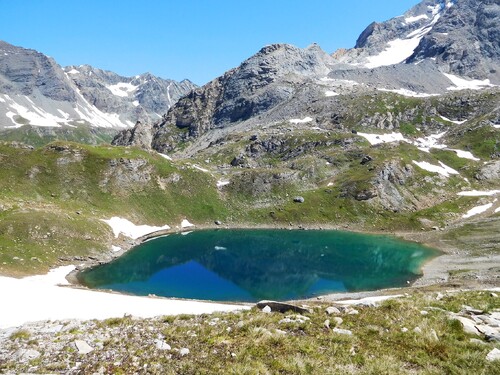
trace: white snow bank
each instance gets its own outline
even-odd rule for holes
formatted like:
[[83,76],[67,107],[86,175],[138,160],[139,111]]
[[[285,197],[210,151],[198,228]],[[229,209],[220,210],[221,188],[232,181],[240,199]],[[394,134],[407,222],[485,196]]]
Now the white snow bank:
[[393,295],[389,296],[378,296],[368,297],[357,300],[351,300],[335,301],[336,303],[344,305],[358,305],[373,306],[378,304],[384,301],[392,299],[400,298],[405,297],[402,295]]
[[19,102],[7,95],[4,96],[6,100],[2,100],[9,106],[9,110],[5,115],[11,120],[14,125],[6,128],[18,128],[24,125],[16,122],[14,118],[16,115],[28,120],[30,125],[46,127],[60,127],[60,123],[66,123],[67,118],[57,116],[48,112],[37,106],[26,96],[15,96],[15,98],[19,100]]
[[426,14],[422,14],[417,16],[405,18],[405,22],[408,24],[416,22],[422,19],[428,19],[428,16]]
[[73,68],[73,69],[67,72],[69,74],[79,74],[81,73],[77,70]]
[[219,180],[218,182],[217,180],[217,187],[219,188],[230,184],[230,181],[223,180]]
[[159,153],[158,154],[158,155],[170,161],[172,161],[172,158],[169,156],[165,154]]
[[[440,143],[439,140],[441,138],[447,133],[445,132],[441,132],[443,133],[433,134],[425,137],[421,137],[417,139],[416,140],[413,144],[420,150],[429,153],[431,148],[439,149],[443,149],[447,147],[446,145]],[[408,143],[412,143],[413,142],[407,141]]]
[[194,224],[190,223],[187,219],[183,219],[181,223],[181,228],[184,228],[196,226]]
[[120,233],[126,236],[131,238],[136,239],[145,235],[151,233],[162,230],[167,230],[171,228],[167,225],[161,227],[144,225],[136,225],[126,219],[118,217],[112,217],[111,219],[107,220],[102,219],[102,221],[106,223],[111,227],[116,238],[118,237]]
[[459,121],[455,120],[452,120],[444,116],[440,115],[439,116],[440,118],[448,122],[454,123],[459,125],[464,123],[468,120]]
[[498,207],[495,211],[495,213],[499,213],[500,211],[500,207]]
[[196,165],[192,165],[192,167],[200,171],[207,173],[209,173],[209,170],[208,170]]
[[114,95],[122,97],[126,97],[137,89],[138,86],[133,85],[129,83],[120,82],[120,83],[114,85],[106,86]]
[[310,117],[306,117],[303,119],[290,119],[289,122],[293,124],[299,124],[311,122],[314,120]]
[[459,158],[463,158],[472,160],[477,161],[481,160],[480,159],[474,156],[471,152],[467,151],[460,150],[454,149],[450,149],[450,150],[455,152]]
[[489,203],[487,204],[475,207],[469,210],[466,214],[461,217],[465,218],[468,218],[482,213],[486,211],[492,207],[493,205],[493,203]]
[[489,79],[481,80],[471,80],[463,78],[450,74],[443,73],[453,84],[454,86],[449,87],[446,89],[451,91],[469,89],[474,90],[478,90],[482,89],[486,87],[492,87],[496,86],[492,84]]
[[339,94],[333,91],[326,91],[325,94],[326,97],[331,97],[338,96]]
[[403,135],[400,133],[395,132],[386,134],[374,134],[362,133],[358,132],[357,135],[361,136],[367,139],[370,144],[374,145],[382,143],[389,143],[397,141],[406,141]]
[[474,191],[463,191],[458,193],[457,195],[462,196],[476,197],[479,196],[491,196],[493,195],[500,194],[500,190],[482,191],[472,190]]
[[368,63],[365,64],[366,67],[372,69],[377,67],[391,65],[400,63],[408,58],[413,52],[420,42],[421,36],[417,36],[409,39],[396,39],[388,43],[386,49],[377,55],[368,57]]
[[438,163],[441,165],[434,165],[427,162],[426,161],[420,162],[413,160],[412,162],[422,169],[423,169],[430,172],[437,173],[445,177],[449,177],[451,175],[459,175],[459,172],[458,172],[450,167],[441,162]]
[[402,88],[398,89],[393,89],[377,88],[378,91],[388,92],[392,92],[403,96],[410,97],[424,98],[425,97],[439,96],[439,94],[418,93],[411,90],[406,89]]
[[16,327],[28,322],[47,320],[78,319],[82,320],[97,319],[105,319],[115,317],[123,317],[125,314],[144,318],[167,315],[190,314],[203,314],[218,311],[232,311],[249,308],[245,306],[230,305],[192,301],[184,301],[123,295],[57,286],[59,284],[68,285],[65,276],[74,269],[74,266],[64,266],[51,271],[46,275],[29,277],[21,279],[5,277],[0,277],[0,297],[2,301],[2,307],[0,311],[0,328]]

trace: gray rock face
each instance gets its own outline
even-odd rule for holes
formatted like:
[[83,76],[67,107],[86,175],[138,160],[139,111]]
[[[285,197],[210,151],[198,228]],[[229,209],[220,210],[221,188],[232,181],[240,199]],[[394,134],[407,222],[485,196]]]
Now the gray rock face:
[[490,78],[494,83],[500,83],[500,3],[496,0],[461,0],[448,9],[436,23],[430,32],[424,36],[408,61],[410,64],[427,58],[435,58],[438,64],[455,74],[480,79]]
[[2,41],[0,41],[0,93],[15,94],[29,96],[33,94],[36,87],[41,94],[48,98],[58,101],[75,101],[76,98],[75,93],[65,76],[63,72],[54,60],[34,50],[19,48]]
[[166,116],[166,123],[175,125],[180,128],[188,128],[190,136],[196,137],[213,128],[222,127],[227,124],[247,120],[271,109],[292,97],[296,91],[296,85],[300,85],[305,79],[315,77],[324,76],[330,71],[331,57],[316,45],[303,49],[283,44],[278,44],[265,47],[238,67],[228,72],[199,89],[192,91],[178,102]]

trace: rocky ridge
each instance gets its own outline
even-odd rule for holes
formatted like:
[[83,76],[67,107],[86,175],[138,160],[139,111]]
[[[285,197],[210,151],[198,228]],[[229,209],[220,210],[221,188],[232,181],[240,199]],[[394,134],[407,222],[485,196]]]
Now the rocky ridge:
[[188,80],[180,82],[158,78],[148,73],[131,78],[123,77],[111,72],[105,71],[88,66],[62,68],[52,59],[37,51],[14,46],[0,40],[0,129],[8,128],[13,129],[26,125],[56,128],[72,128],[84,125],[102,128],[121,128],[132,127],[137,120],[152,121],[160,118],[178,99],[196,86]]

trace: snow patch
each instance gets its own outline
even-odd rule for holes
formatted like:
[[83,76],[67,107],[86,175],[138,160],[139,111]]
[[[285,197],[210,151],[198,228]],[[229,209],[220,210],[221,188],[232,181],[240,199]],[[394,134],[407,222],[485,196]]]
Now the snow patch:
[[500,207],[496,208],[498,209],[494,209],[496,210],[493,212],[498,213],[500,212]]
[[385,134],[374,134],[362,133],[358,132],[357,135],[366,138],[371,145],[376,145],[382,143],[389,143],[399,141],[403,141],[407,142],[404,137],[401,133],[396,133],[396,132]]
[[489,79],[481,80],[473,80],[467,79],[450,74],[443,73],[454,85],[447,88],[447,90],[452,91],[468,89],[474,90],[478,90],[482,89],[486,87],[492,87],[496,86],[492,84]]
[[440,115],[439,116],[440,118],[448,122],[449,122],[460,125],[461,124],[465,123],[467,120],[460,121],[454,120],[452,120],[444,116]]
[[405,22],[408,24],[416,22],[422,19],[426,19],[430,18],[426,15],[424,14],[416,16],[405,18]]
[[170,161],[174,160],[169,156],[165,154],[159,153],[158,154],[158,155]]
[[194,224],[190,223],[187,219],[183,219],[181,223],[181,228],[184,228],[196,226]]
[[167,225],[161,227],[144,225],[136,225],[126,219],[118,217],[113,217],[108,220],[102,219],[101,221],[105,222],[111,227],[114,234],[117,239],[121,232],[124,235],[133,239],[136,239],[145,235],[151,233],[163,230],[167,230],[171,228]]
[[122,250],[122,248],[118,246],[112,245],[112,251],[114,252],[118,252]]
[[5,128],[18,128],[24,125],[16,122],[14,118],[17,115],[29,121],[30,125],[46,127],[61,127],[60,122],[66,122],[67,118],[62,118],[47,112],[36,106],[27,96],[19,96],[17,97],[19,101],[26,100],[31,108],[25,107],[6,94],[4,102],[8,105],[10,110],[5,114],[11,120],[14,125]]
[[430,172],[437,173],[445,177],[449,177],[451,175],[459,175],[459,172],[458,172],[450,167],[439,161],[439,165],[434,165],[427,162],[426,161],[420,162],[413,160],[412,162],[422,169],[423,169]]
[[133,101],[132,103],[135,107],[139,106],[139,101],[137,100]]
[[201,167],[196,165],[192,165],[192,167],[200,171],[207,173],[211,172],[210,171]]
[[474,156],[471,152],[467,151],[452,149],[450,149],[450,150],[455,152],[459,158],[462,158],[476,161],[480,161],[480,159]]
[[333,91],[326,91],[325,94],[326,97],[331,97],[338,96],[339,94]]
[[293,124],[300,124],[312,122],[314,120],[310,117],[306,117],[303,119],[290,119],[289,122]]
[[475,207],[469,210],[466,214],[461,217],[465,218],[468,218],[482,213],[486,211],[492,207],[493,205],[493,203],[489,203],[487,204]]
[[67,74],[79,74],[81,73],[77,70],[73,68],[73,69],[67,72]]
[[413,38],[407,39],[397,39],[389,42],[387,48],[377,55],[368,57],[368,63],[365,64],[366,67],[371,69],[383,66],[391,65],[400,63],[407,59],[413,52],[418,45],[422,36],[418,36]]
[[500,190],[481,191],[473,190],[471,191],[464,191],[457,193],[457,195],[462,196],[474,197],[483,196],[490,196],[498,194],[500,194]]
[[137,89],[138,86],[132,85],[131,83],[121,82],[119,83],[114,85],[106,86],[114,95],[122,97],[126,97]]
[[230,184],[230,181],[220,180],[218,181],[217,182],[217,187],[219,188]]
[[391,92],[399,94],[403,96],[410,97],[415,97],[420,98],[438,96],[441,94],[438,94],[419,93],[406,89],[402,88],[398,89],[391,89],[377,88],[378,91],[389,92]]
[[0,277],[0,296],[3,306],[9,306],[0,310],[0,329],[20,326],[28,322],[71,319],[87,320],[96,319],[100,320],[127,315],[144,318],[150,318],[156,316],[186,314],[208,314],[218,311],[233,311],[250,308],[245,306],[181,300],[174,300],[124,295],[58,286],[69,284],[65,278],[67,274],[74,270],[75,266],[64,266],[52,270],[46,275],[33,276],[20,279],[5,277]]

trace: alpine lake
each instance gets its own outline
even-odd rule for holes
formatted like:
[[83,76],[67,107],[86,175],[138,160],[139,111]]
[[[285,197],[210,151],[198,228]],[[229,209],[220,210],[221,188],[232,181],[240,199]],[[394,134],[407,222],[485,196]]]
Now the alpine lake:
[[254,302],[265,299],[281,301],[314,297],[331,293],[365,291],[404,286],[421,276],[421,268],[424,263],[439,255],[439,251],[411,242],[407,242],[387,236],[362,234],[330,230],[216,229],[171,234],[146,241],[113,261],[78,273],[77,277],[80,283],[92,289],[106,289],[136,295],[150,295],[201,300]]

